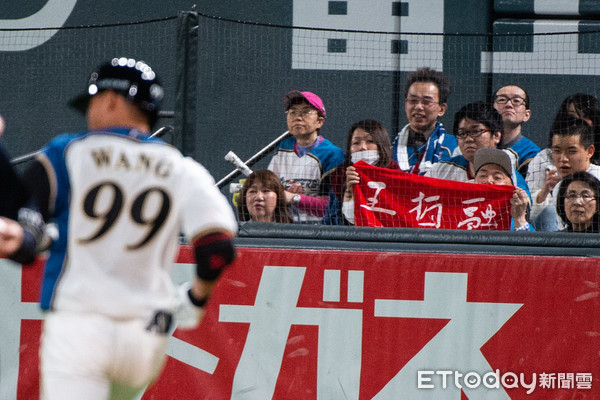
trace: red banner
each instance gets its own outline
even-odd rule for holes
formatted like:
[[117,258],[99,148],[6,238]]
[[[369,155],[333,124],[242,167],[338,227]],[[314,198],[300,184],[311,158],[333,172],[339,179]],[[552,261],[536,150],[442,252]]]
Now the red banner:
[[[600,393],[600,299],[598,288],[600,265],[598,259],[582,257],[498,256],[351,251],[241,248],[239,260],[222,277],[207,308],[206,316],[199,328],[187,331],[177,330],[170,342],[166,367],[157,382],[144,393],[142,400],[245,399],[270,399],[431,400],[558,399],[598,400]],[[6,391],[17,374],[8,369],[7,358],[18,353],[18,400],[38,399],[37,349],[39,344],[39,321],[30,321],[31,315],[21,315],[20,338],[8,337],[12,324],[2,329],[2,347],[14,342],[15,349],[3,351],[2,390]],[[6,316],[27,312],[40,269],[23,272],[21,302],[0,302]],[[175,267],[193,273],[192,252],[185,246]]]
[[361,161],[354,165],[360,176],[360,183],[355,186],[354,194],[355,202],[354,208],[355,218],[355,225],[377,227],[407,227],[476,230],[509,230],[511,226],[510,199],[514,190],[514,186],[479,184],[438,179],[371,166]]

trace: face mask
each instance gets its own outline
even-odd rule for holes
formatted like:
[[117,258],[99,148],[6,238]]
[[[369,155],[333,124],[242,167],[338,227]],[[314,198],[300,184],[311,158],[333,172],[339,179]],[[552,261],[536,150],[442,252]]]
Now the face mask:
[[367,151],[362,151],[356,152],[351,154],[351,160],[354,164],[355,163],[360,160],[361,160],[371,165],[374,165],[378,160],[379,162],[379,155],[377,150],[365,150]]

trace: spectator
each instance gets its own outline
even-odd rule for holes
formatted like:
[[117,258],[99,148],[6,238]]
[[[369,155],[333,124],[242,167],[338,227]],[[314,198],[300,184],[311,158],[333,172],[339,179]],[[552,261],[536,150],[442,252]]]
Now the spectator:
[[346,145],[346,158],[344,163],[337,167],[331,175],[331,184],[329,200],[326,213],[322,221],[323,224],[334,225],[346,225],[351,223],[342,216],[341,202],[353,202],[352,185],[346,184],[346,176],[347,170],[355,171],[351,164],[361,160],[378,167],[393,169],[399,169],[398,164],[391,159],[391,145],[388,132],[382,124],[374,120],[367,119],[355,123],[349,128]]
[[531,218],[540,226],[540,230],[555,231],[563,228],[562,221],[556,216],[556,198],[559,181],[568,175],[581,171],[586,171],[597,177],[600,177],[600,166],[591,163],[591,159],[595,151],[595,147],[592,142],[593,134],[591,126],[585,121],[574,118],[570,118],[565,121],[559,122],[554,126],[551,132],[552,138],[552,162],[556,167],[552,169],[547,169],[544,174],[538,174],[533,186],[540,188],[532,193],[533,200]]
[[597,98],[590,94],[576,93],[564,99],[558,111],[553,125],[566,120],[570,117],[582,119],[592,126],[594,131],[593,138],[593,143],[595,146],[595,152],[592,158],[592,162],[596,164],[600,161],[600,103]]
[[[514,186],[514,180],[517,174],[512,166],[510,156],[505,152],[499,149],[491,148],[481,148],[475,154],[473,163],[475,170],[474,183],[498,185],[509,185]],[[530,204],[530,199],[525,190],[515,186],[515,190],[511,199],[511,230],[519,231],[534,230],[527,220],[527,214]]]
[[[466,182],[474,180],[475,172],[473,163],[475,152],[481,148],[498,148],[502,140],[503,130],[502,118],[496,110],[486,103],[478,101],[464,106],[454,115],[453,131],[458,140],[458,144],[461,154],[453,157],[449,160],[441,162],[434,166],[426,175],[435,178]],[[523,189],[529,195],[529,190],[525,181],[519,173],[514,177],[515,185]],[[509,155],[515,167],[517,157],[513,150],[503,150]]]
[[506,149],[512,149],[517,155],[517,170],[525,178],[528,166],[530,162],[540,150],[539,146],[527,138],[522,135],[522,125],[529,120],[531,116],[530,103],[529,97],[523,88],[513,85],[508,85],[500,88],[496,93],[494,99],[494,107],[502,116],[504,127],[503,139],[499,147]]
[[[426,175],[435,178],[466,182],[474,180],[475,174],[473,162],[475,152],[481,148],[498,148],[503,132],[503,125],[501,115],[491,106],[480,101],[465,105],[454,116],[453,132],[458,139],[458,144],[461,154],[453,157],[449,160],[441,162],[434,166]],[[516,186],[520,187],[526,191],[529,196],[529,191],[523,178],[518,173],[515,178]],[[516,165],[516,154],[510,150],[504,150],[513,159],[513,165]]]
[[597,98],[591,95],[578,93],[568,97],[565,99],[568,104],[568,108],[566,112],[559,110],[560,115],[556,116],[563,120],[570,116],[577,118],[582,119],[592,126],[593,130],[593,143],[595,147],[595,152],[592,158],[592,163],[600,165],[600,103]]
[[[593,142],[595,149],[594,155],[591,163],[598,164],[599,155],[600,129],[600,104],[594,96],[588,94],[576,93],[565,98],[562,102],[555,116],[552,126],[549,132],[548,143],[547,147],[539,152],[530,163],[526,178],[529,187],[532,193],[536,192],[544,186],[548,171],[557,171],[552,158],[552,140],[555,131],[559,129],[561,124],[565,124],[570,118],[578,118],[583,120],[593,127],[594,131],[594,137]],[[531,221],[537,230],[550,231],[554,231],[558,230],[555,208],[553,204],[538,212],[540,213]]]
[[268,167],[272,171],[277,175],[286,188],[285,193],[286,203],[292,205],[293,222],[312,223],[319,223],[325,213],[330,186],[329,175],[334,169],[344,161],[344,155],[342,150],[320,135],[320,130],[325,120],[326,111],[322,101],[317,95],[311,92],[290,91],[284,98],[284,105],[287,117],[288,130],[292,136],[280,143]]
[[274,173],[268,170],[256,170],[246,178],[242,188],[238,204],[238,221],[276,222],[291,223],[292,221],[285,199],[284,188],[279,179]]
[[446,133],[443,125],[436,120],[445,114],[447,107],[446,103],[450,92],[450,81],[448,77],[432,69],[426,67],[420,69],[409,75],[405,88],[405,112],[409,123],[397,134],[392,145],[392,157],[399,165],[403,171],[424,175],[436,163],[450,159],[457,146],[456,138],[450,134]]
[[563,232],[600,233],[600,216],[599,212],[600,198],[600,181],[594,176],[584,171],[579,171],[567,176],[560,182],[558,192],[558,199],[556,207],[557,213],[566,226]]
[[474,179],[475,173],[473,162],[474,156],[476,151],[481,148],[488,147],[497,148],[501,140],[503,127],[501,117],[492,107],[485,103],[481,102],[474,102],[464,106],[455,114],[454,118],[453,133],[458,139],[458,144],[461,154],[453,157],[447,161],[440,162],[431,169],[426,175],[431,177],[465,182]]

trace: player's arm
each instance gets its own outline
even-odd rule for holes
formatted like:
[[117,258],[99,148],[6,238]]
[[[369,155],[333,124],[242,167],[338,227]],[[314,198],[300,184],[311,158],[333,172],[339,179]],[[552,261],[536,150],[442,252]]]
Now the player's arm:
[[30,264],[34,261],[36,256],[44,240],[44,223],[40,213],[33,207],[24,207],[19,210],[19,218],[18,222],[4,217],[0,218],[0,256],[4,257],[25,265]]
[[[185,159],[187,176],[184,182],[195,182],[195,185],[187,185],[186,198],[182,206],[181,229],[193,249],[197,266],[193,281],[179,287],[179,306],[176,315],[179,327],[192,327],[197,325],[200,320],[205,305],[211,295],[216,282],[219,277],[228,266],[232,264],[236,256],[236,251],[234,245],[234,238],[238,229],[237,221],[231,206],[226,198],[215,185],[214,180],[205,168],[191,159]],[[187,316],[195,317],[186,319]]]
[[192,244],[194,248],[196,263],[196,273],[193,282],[184,284],[179,289],[180,306],[177,312],[179,326],[183,328],[188,328],[195,327],[200,321],[203,315],[204,306],[209,299],[218,278],[222,273],[235,259],[236,253],[233,241],[234,238],[232,233],[225,231],[220,231],[204,235],[193,240]]
[[195,306],[199,307],[203,307],[210,295],[217,279],[225,269],[228,266],[233,262],[236,256],[236,252],[233,242],[233,237],[230,232],[220,231],[222,232],[211,233],[196,239],[192,243],[194,250],[197,267],[194,282],[189,292],[190,299]]
[[42,163],[36,159],[37,160],[32,161],[24,173],[23,180],[31,196],[31,201],[35,204],[35,208],[41,215],[44,221],[48,221],[49,217],[51,190],[51,185],[47,170]]
[[[3,182],[0,186],[0,216],[16,220],[18,215],[18,210],[26,204],[30,197],[30,194],[20,175],[15,169],[12,164],[9,155],[0,141],[0,182]],[[1,122],[0,127],[1,130]]]
[[2,217],[0,224],[0,255],[25,265],[32,263],[35,259],[37,253],[45,249],[50,244],[50,240],[45,234],[45,221],[48,215],[48,208],[50,192],[50,184],[46,172],[41,163],[36,160],[26,170],[22,180],[31,196],[30,201],[18,211],[18,221]]

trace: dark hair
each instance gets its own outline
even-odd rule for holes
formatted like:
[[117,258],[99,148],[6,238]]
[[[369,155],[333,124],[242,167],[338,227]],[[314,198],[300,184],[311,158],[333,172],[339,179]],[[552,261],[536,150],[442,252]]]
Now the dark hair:
[[478,101],[463,106],[460,110],[455,113],[454,118],[453,131],[456,136],[459,124],[465,118],[469,118],[482,124],[491,130],[491,134],[496,132],[500,132],[502,137],[504,128],[503,123],[502,116],[495,110],[491,104]]
[[572,103],[575,110],[580,116],[591,120],[593,125],[593,142],[596,146],[596,150],[593,158],[594,162],[600,160],[600,103],[596,97],[590,94],[576,93],[566,97],[562,102],[555,116],[550,132],[548,140],[548,147],[551,147],[553,133],[559,126],[564,125],[566,121],[573,117],[569,115],[569,108]]
[[569,117],[559,121],[554,124],[551,130],[550,143],[550,148],[552,145],[552,138],[556,135],[565,137],[566,136],[580,136],[580,144],[586,149],[593,144],[593,128],[586,122],[578,118]]
[[362,129],[370,134],[378,148],[379,159],[375,166],[384,168],[388,167],[391,160],[391,144],[388,131],[385,128],[380,122],[370,119],[366,119],[355,123],[351,126],[347,134],[346,151],[346,165],[352,165],[350,148],[351,148],[353,134],[356,129]]
[[237,205],[238,215],[238,219],[241,221],[248,221],[252,219],[246,204],[246,195],[251,186],[257,181],[267,188],[273,191],[277,194],[277,204],[274,211],[274,222],[292,223],[292,219],[289,213],[285,198],[284,188],[276,174],[269,170],[256,170],[247,177],[243,185]]
[[437,86],[439,94],[439,104],[446,103],[450,93],[450,79],[442,73],[428,67],[424,67],[416,70],[409,75],[405,87],[405,98],[407,97],[411,85],[417,82],[431,82]]
[[600,182],[596,177],[585,171],[579,171],[563,178],[559,184],[558,197],[557,195],[556,210],[558,215],[567,226],[567,231],[574,231],[571,223],[566,216],[566,211],[564,202],[567,189],[572,182],[581,181],[589,185],[593,192],[596,200],[596,212],[592,218],[592,225],[589,231],[597,233],[600,232]]
[[499,90],[506,87],[511,86],[517,87],[522,90],[525,95],[524,99],[524,103],[526,110],[529,110],[530,108],[530,97],[526,91],[522,88],[516,85],[512,84],[508,84],[508,85],[501,86],[500,88],[496,90],[495,95],[496,97]]

